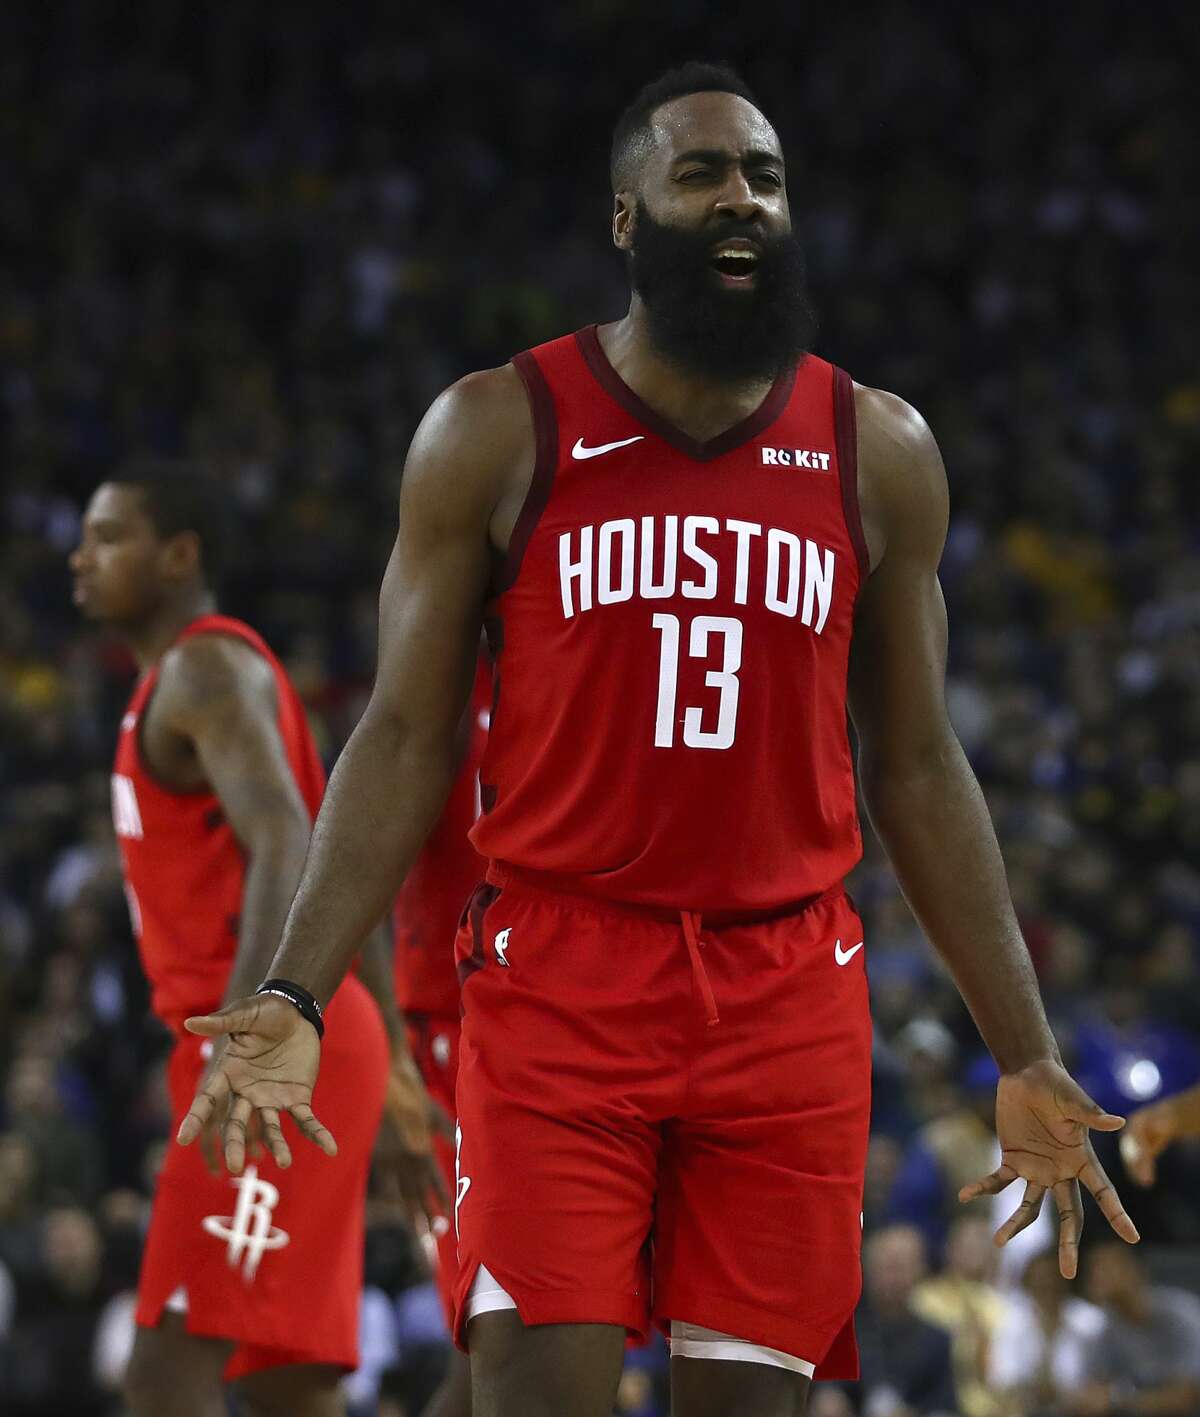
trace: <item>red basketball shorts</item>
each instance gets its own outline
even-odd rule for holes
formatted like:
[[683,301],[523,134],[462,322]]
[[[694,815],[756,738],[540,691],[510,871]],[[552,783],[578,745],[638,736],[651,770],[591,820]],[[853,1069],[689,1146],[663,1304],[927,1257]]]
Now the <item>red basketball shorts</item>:
[[[267,1154],[249,1159],[242,1178],[211,1174],[198,1144],[183,1148],[171,1140],[158,1180],[139,1284],[137,1323],[154,1328],[165,1310],[184,1312],[188,1332],[238,1343],[225,1372],[227,1381],[261,1369],[291,1364],[323,1363],[351,1369],[357,1365],[359,1308],[362,1285],[365,1196],[369,1166],[386,1090],[390,1054],[379,1011],[357,978],[342,984],[327,1010],[320,1074],[314,1093],[314,1111],[336,1136],[339,1155],[330,1159],[305,1139],[287,1116],[283,1121],[294,1163],[281,1171]],[[177,1041],[169,1062],[168,1080],[176,1129],[192,1100],[208,1054],[204,1039],[185,1034]]]
[[588,1322],[620,1324],[638,1338],[676,1319],[813,1362],[817,1378],[851,1378],[858,1372],[852,1318],[860,1292],[861,1209],[869,1121],[871,1029],[860,918],[840,886],[796,913],[761,923],[709,928],[695,915],[655,919],[639,911],[544,892],[524,884],[483,885],[471,900],[457,943],[464,997],[458,1099],[456,1342],[465,1345],[467,1295],[481,1264],[509,1294],[526,1324]]
[[[450,1017],[409,1012],[407,1016],[410,1049],[431,1097],[443,1107],[452,1122],[456,1117],[455,1086],[458,1064],[460,1023],[457,1015]],[[435,1232],[433,1253],[429,1256],[449,1326],[453,1321],[453,1296],[458,1273],[457,1242],[452,1222],[447,1221]],[[455,1153],[453,1143],[439,1134],[434,1135],[435,1157],[445,1182],[447,1195],[453,1198],[455,1193]]]

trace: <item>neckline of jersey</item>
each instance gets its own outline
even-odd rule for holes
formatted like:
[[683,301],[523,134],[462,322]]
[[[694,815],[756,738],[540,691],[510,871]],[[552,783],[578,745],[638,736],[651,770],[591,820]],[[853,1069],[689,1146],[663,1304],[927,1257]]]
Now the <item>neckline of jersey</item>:
[[597,324],[591,324],[576,332],[576,343],[587,366],[605,391],[643,425],[667,443],[696,461],[707,462],[734,450],[764,431],[783,411],[791,395],[797,372],[795,364],[781,372],[759,406],[743,419],[715,437],[702,441],[693,438],[650,407],[622,378],[610,362],[599,340]]

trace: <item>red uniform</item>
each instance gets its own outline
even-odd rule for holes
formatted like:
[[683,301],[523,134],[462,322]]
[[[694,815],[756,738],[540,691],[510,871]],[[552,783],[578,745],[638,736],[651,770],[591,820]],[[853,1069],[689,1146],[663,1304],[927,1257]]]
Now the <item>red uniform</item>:
[[537,466],[488,618],[498,683],[474,844],[492,863],[458,939],[464,1013],[459,1086],[459,1339],[474,1271],[484,1264],[530,1322],[603,1321],[643,1333],[650,1319],[704,1326],[811,1361],[822,1378],[852,1375],[869,1097],[870,1023],[858,917],[841,884],[862,853],[845,705],[854,604],[869,564],[857,505],[853,385],[846,374],[812,355],[780,377],[757,411],[719,437],[699,444],[654,413],[618,378],[592,327],[516,357],[535,419]]
[[[248,1166],[242,1179],[210,1175],[199,1147],[169,1146],[159,1180],[139,1285],[138,1323],[155,1327],[164,1309],[186,1310],[189,1332],[238,1341],[226,1377],[292,1362],[356,1366],[366,1178],[386,1086],[389,1053],[379,1012],[359,981],[348,978],[329,1005],[315,1107],[333,1120],[339,1143],[338,1158],[328,1159],[292,1132],[293,1166],[284,1173],[266,1155]],[[177,1035],[168,1076],[176,1127],[193,1098],[211,1044],[182,1030],[185,1017],[219,1007],[237,949],[245,858],[216,796],[206,790],[180,793],[156,781],[140,751],[140,726],[157,684],[157,667],[140,679],[122,721],[112,780],[113,812],[134,929],[156,1012]],[[314,817],[324,788],[323,773],[299,698],[281,666],[256,632],[237,620],[210,614],[190,624],[175,643],[203,633],[239,638],[265,657],[275,672],[280,733],[296,783]]]
[[[483,876],[486,864],[467,838],[479,812],[479,770],[488,735],[493,681],[488,661],[480,655],[466,723],[465,753],[458,777],[438,823],[399,891],[393,915],[396,994],[407,1021],[411,1050],[432,1097],[454,1118],[460,1017],[459,987],[455,968],[454,939],[466,903]],[[457,1274],[457,1246],[452,1227],[446,1226],[437,1237],[436,1277],[449,1320],[452,1316],[452,1296]],[[454,1188],[454,1148],[437,1134],[433,1145],[450,1194]]]

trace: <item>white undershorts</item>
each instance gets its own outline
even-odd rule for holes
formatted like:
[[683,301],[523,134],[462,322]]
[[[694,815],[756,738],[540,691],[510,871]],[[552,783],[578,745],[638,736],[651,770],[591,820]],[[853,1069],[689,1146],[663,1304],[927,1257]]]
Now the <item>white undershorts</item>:
[[[670,1344],[672,1355],[694,1359],[752,1362],[788,1370],[812,1378],[815,1364],[789,1354],[693,1324],[672,1320]],[[479,1265],[467,1301],[467,1321],[483,1313],[517,1309],[516,1303],[485,1266]]]

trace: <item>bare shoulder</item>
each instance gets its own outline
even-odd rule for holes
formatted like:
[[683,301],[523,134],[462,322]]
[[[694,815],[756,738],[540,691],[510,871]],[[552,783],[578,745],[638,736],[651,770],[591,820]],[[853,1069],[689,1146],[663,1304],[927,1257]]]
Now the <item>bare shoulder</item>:
[[497,367],[474,371],[463,376],[443,392],[435,404],[446,401],[473,417],[484,420],[494,420],[500,424],[516,425],[529,423],[529,409],[523,383],[514,364],[509,362]]
[[512,364],[468,374],[444,391],[433,403],[416,431],[406,462],[401,491],[401,536],[407,544],[423,541],[434,545],[445,535],[474,541],[482,531],[496,552],[503,554],[532,480],[536,459],[536,438],[532,413],[520,374]]
[[513,364],[475,372],[460,378],[435,399],[418,428],[411,446],[405,471],[405,482],[414,477],[424,484],[436,483],[449,495],[496,494],[495,500],[503,495],[515,470],[527,461],[532,467],[535,437],[532,416],[522,381]]
[[229,634],[199,634],[170,649],[162,661],[155,698],[158,709],[169,725],[182,731],[194,727],[201,718],[210,714],[274,712],[276,697],[275,677],[270,663],[247,643]]
[[916,532],[940,544],[944,541],[949,507],[947,480],[940,450],[926,420],[917,410],[896,394],[855,384],[854,388],[857,422],[859,496],[869,543],[882,556],[883,548],[903,532]]
[[944,478],[944,471],[938,446],[926,420],[914,407],[898,396],[889,392],[855,384],[855,395],[860,466],[865,462],[872,473],[889,469],[905,469],[912,475],[928,477],[936,470]]

